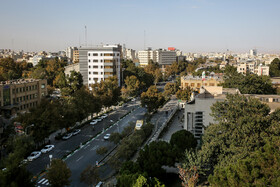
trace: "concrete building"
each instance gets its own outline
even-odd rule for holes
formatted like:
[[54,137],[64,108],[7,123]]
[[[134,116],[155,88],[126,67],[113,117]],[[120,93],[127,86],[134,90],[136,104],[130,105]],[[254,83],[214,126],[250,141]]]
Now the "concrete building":
[[117,76],[120,85],[121,76],[120,78],[121,71],[120,70],[121,48],[119,45],[105,45],[107,46],[97,47],[79,48],[79,65],[80,73],[82,74],[83,78],[83,83],[88,86],[90,87],[92,84],[101,82],[101,80],[104,80],[111,76]]
[[47,95],[47,80],[31,79],[19,79],[15,80],[5,81],[0,82],[0,113],[10,115],[16,114],[18,112],[23,112],[28,111],[29,108],[37,106],[40,103],[41,99]]
[[249,52],[250,56],[253,56],[251,57],[256,56],[257,56],[257,49],[251,49]]
[[70,65],[63,67],[65,68],[64,72],[66,76],[70,76],[72,70],[73,71],[80,72],[80,68],[79,63],[73,63],[75,64],[70,64]]
[[191,76],[182,76],[181,79],[181,89],[187,89],[185,88],[189,87],[195,91],[200,91],[200,89],[202,86],[206,86],[215,87],[222,83],[223,81],[222,77],[216,76],[209,76],[204,78]]
[[73,60],[73,57],[74,47],[67,47],[65,51],[66,53],[66,57],[67,57],[72,60]]
[[[211,110],[211,106],[218,101],[224,101],[227,94],[240,94],[239,90],[234,88],[223,88],[219,86],[217,87],[206,87],[206,86],[201,89],[200,94],[194,97],[191,101],[186,103],[185,109],[184,122],[184,128],[194,134],[195,138],[199,139],[202,134],[204,134],[204,128],[215,122],[213,117],[210,115],[212,111]],[[262,103],[266,103],[270,108],[272,112],[279,108],[280,108],[280,95],[266,95],[246,94],[243,95],[247,97],[251,97],[259,99]]]
[[245,74],[243,75],[248,74],[256,74],[260,76],[263,75],[269,76],[269,66],[264,65],[260,64],[259,65],[255,62],[244,62],[246,63],[241,63],[237,65],[237,72],[240,73]]
[[136,51],[132,49],[126,49],[125,51],[125,55],[124,55],[126,59],[134,61],[136,58]]
[[75,47],[73,51],[73,63],[78,63],[79,61],[79,52],[78,48]]
[[161,68],[165,68],[166,65],[170,65],[174,62],[176,61],[176,51],[170,51],[162,49],[153,50],[150,48],[148,48],[148,49],[144,51],[140,51],[138,52],[138,56],[140,64],[140,66],[144,67],[144,66],[148,65],[149,61],[152,60],[154,61],[152,62],[157,62],[160,66]]

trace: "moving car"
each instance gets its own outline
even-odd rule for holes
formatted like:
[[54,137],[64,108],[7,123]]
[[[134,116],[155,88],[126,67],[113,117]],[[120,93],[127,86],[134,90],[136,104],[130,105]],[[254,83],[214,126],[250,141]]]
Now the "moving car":
[[104,140],[108,140],[110,138],[110,134],[106,134],[104,137]]
[[33,160],[38,158],[41,154],[41,152],[37,151],[33,152],[32,151],[31,155],[27,157],[28,162],[29,161],[33,161]]
[[111,120],[109,121],[112,123],[115,121]]
[[75,129],[72,133],[72,135],[76,135],[82,131],[79,129]]
[[54,148],[54,145],[46,145],[41,151],[42,153],[46,153],[50,151]]
[[72,138],[72,133],[69,133],[65,135],[61,138],[64,140],[66,140],[70,138],[71,136]]

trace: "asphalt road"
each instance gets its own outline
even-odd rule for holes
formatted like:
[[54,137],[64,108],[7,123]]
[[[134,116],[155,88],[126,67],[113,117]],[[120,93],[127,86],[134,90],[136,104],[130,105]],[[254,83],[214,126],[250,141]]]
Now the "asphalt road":
[[[77,136],[73,136],[69,139],[65,141],[62,140],[54,142],[55,148],[51,152],[42,155],[37,159],[29,163],[27,167],[33,174],[37,174],[44,169],[50,163],[49,154],[53,155],[53,158],[62,158],[66,153],[71,151],[80,146],[81,148],[70,156],[65,160],[72,173],[71,180],[71,186],[87,186],[80,182],[80,174],[88,165],[93,164],[102,159],[102,156],[96,154],[96,151],[99,147],[104,146],[108,147],[109,150],[113,148],[114,144],[110,142],[103,139],[104,135],[108,133],[117,132],[122,132],[125,127],[129,125],[129,121],[135,123],[139,119],[143,119],[146,109],[140,107],[140,101],[133,102],[127,103],[125,107],[122,107],[110,113],[107,118],[100,122],[95,125],[94,132],[91,125],[86,125],[80,130],[82,130]],[[116,121],[125,114],[135,108],[135,110],[117,123],[110,122],[110,120]],[[48,182],[43,185],[41,184],[47,180],[40,179],[37,184],[37,186],[47,186]],[[93,137],[96,137],[87,144],[82,147],[80,143],[87,141]],[[109,128],[103,132],[103,129]],[[101,132],[102,133],[97,136],[96,135]]]
[[102,120],[102,121],[97,123],[94,127],[94,131],[91,125],[87,124],[81,128],[81,132],[75,136],[72,136],[70,139],[66,140],[56,140],[50,143],[56,146],[55,147],[52,151],[48,152],[50,153],[42,154],[38,159],[31,161],[33,162],[29,162],[26,168],[34,175],[38,174],[42,171],[49,165],[50,161],[49,155],[52,155],[54,159],[55,158],[60,158],[60,159],[66,154],[70,152],[76,148],[82,143],[90,139],[95,136],[99,133],[105,128],[105,129],[113,124],[113,123],[109,121],[112,120],[115,122],[121,117],[134,108],[134,107],[139,106],[140,102],[139,101],[135,102],[129,102],[126,107],[121,107],[114,111],[110,112],[107,118]]

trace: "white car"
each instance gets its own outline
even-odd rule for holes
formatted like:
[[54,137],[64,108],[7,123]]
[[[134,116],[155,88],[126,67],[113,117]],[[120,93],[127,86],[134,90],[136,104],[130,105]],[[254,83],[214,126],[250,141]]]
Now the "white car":
[[74,135],[76,135],[82,131],[80,129],[76,129],[71,133]]
[[31,155],[27,157],[28,162],[29,161],[33,161],[33,160],[38,158],[41,154],[41,152],[37,151],[33,152],[32,151]]
[[109,121],[112,123],[115,121],[111,120]]
[[95,120],[99,122],[102,121],[103,118],[100,117]]
[[91,122],[90,121],[90,125],[94,125],[97,124],[98,121],[94,120]]
[[50,151],[54,148],[54,145],[46,145],[41,151],[42,153],[46,153]]
[[107,118],[109,116],[106,114],[104,114],[100,117],[103,119]]
[[64,140],[66,140],[70,138],[71,136],[72,138],[72,133],[69,133],[65,135],[61,138]]
[[110,138],[110,134],[106,134],[104,137],[104,140],[108,140]]

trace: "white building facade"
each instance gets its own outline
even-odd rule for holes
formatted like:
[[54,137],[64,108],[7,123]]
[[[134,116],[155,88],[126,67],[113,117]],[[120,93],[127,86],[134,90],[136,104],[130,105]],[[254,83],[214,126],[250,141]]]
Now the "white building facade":
[[80,48],[79,51],[79,59],[80,71],[83,77],[83,83],[88,86],[90,87],[91,85],[95,83],[99,83],[103,80],[105,80],[110,77],[113,76],[117,76],[119,84],[120,86],[120,79],[121,81],[120,72],[120,61],[121,53],[118,47],[110,46],[102,46],[104,47],[86,48]]
[[170,51],[161,49],[153,50],[150,48],[144,51],[140,51],[139,50],[138,55],[140,66],[144,67],[144,66],[148,65],[149,61],[152,60],[154,61],[152,62],[157,62],[161,67],[165,67],[166,65],[170,65],[174,62],[176,61],[176,51]]

